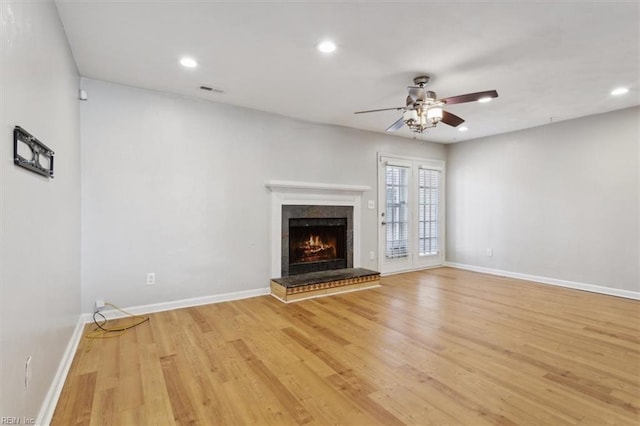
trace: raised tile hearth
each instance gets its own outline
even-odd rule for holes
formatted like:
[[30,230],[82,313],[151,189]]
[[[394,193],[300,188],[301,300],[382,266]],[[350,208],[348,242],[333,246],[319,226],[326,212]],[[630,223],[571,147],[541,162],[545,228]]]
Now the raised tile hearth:
[[377,287],[380,287],[380,273],[375,271],[362,268],[346,268],[327,271],[321,271],[295,275],[279,278],[275,278],[271,280],[271,294],[275,297],[286,303],[316,297],[320,297],[345,292]]

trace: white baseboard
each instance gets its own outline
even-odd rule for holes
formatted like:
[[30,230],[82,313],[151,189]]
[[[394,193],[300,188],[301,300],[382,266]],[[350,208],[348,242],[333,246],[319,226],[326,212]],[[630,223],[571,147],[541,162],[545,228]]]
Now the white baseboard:
[[56,373],[39,411],[35,424],[40,425],[49,425],[51,421],[74,357],[82,335],[85,323],[84,319],[84,315],[79,315],[77,323],[63,355]]
[[[141,315],[158,312],[203,305],[243,299],[270,294],[270,287],[264,287],[264,288],[214,295],[200,297],[159,303],[121,308],[134,315]],[[126,315],[115,309],[108,309],[100,312],[108,319],[123,318]],[[85,323],[93,322],[92,313],[85,313],[83,316]]]
[[385,277],[383,276],[388,276],[400,274],[425,270],[439,268],[446,265],[442,264],[436,264],[438,265],[422,266],[418,267],[399,270],[383,272],[380,273],[380,276]]
[[571,281],[551,278],[513,272],[483,267],[452,262],[445,262],[443,266],[500,276],[502,276],[530,281],[546,284],[569,288],[597,293],[620,297],[637,300],[640,300],[640,292],[613,288]]

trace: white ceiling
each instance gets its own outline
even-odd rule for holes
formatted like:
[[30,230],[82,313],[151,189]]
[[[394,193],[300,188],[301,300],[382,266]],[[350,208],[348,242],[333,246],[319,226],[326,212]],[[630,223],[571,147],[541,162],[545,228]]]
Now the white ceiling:
[[[353,111],[405,105],[406,89],[416,75],[427,73],[433,77],[428,87],[442,97],[493,89],[497,89],[500,97],[487,104],[470,103],[449,106],[447,110],[466,119],[470,131],[463,133],[443,124],[421,136],[427,140],[447,143],[515,130],[640,104],[640,2],[621,2],[436,1],[335,2],[281,1],[220,2],[206,1],[57,1],[57,6],[80,72],[86,77],[179,94],[276,113],[305,120],[382,132],[401,115],[396,110],[355,116]],[[335,41],[339,47],[332,56],[317,52],[316,44],[327,37]],[[196,69],[184,69],[177,62],[184,55],[192,56],[200,63]],[[630,94],[613,98],[609,91],[618,86],[629,86]],[[202,84],[225,90],[224,94],[199,90]],[[406,128],[397,135],[414,137]]]

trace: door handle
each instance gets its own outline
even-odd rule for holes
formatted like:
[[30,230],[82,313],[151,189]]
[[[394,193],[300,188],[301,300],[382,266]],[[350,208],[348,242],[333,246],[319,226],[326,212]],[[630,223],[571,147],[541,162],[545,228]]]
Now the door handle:
[[380,223],[382,224],[380,225],[386,225],[386,222],[384,221]]

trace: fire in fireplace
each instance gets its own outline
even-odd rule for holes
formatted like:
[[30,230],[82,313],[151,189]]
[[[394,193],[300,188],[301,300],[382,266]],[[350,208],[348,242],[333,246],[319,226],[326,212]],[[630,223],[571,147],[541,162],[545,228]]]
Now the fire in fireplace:
[[336,258],[336,246],[335,239],[324,240],[318,235],[309,234],[309,239],[297,244],[294,248],[293,259],[292,263],[309,262],[327,260],[331,260]]
[[295,274],[316,271],[345,268],[347,264],[347,218],[299,218],[289,220],[289,274]]

